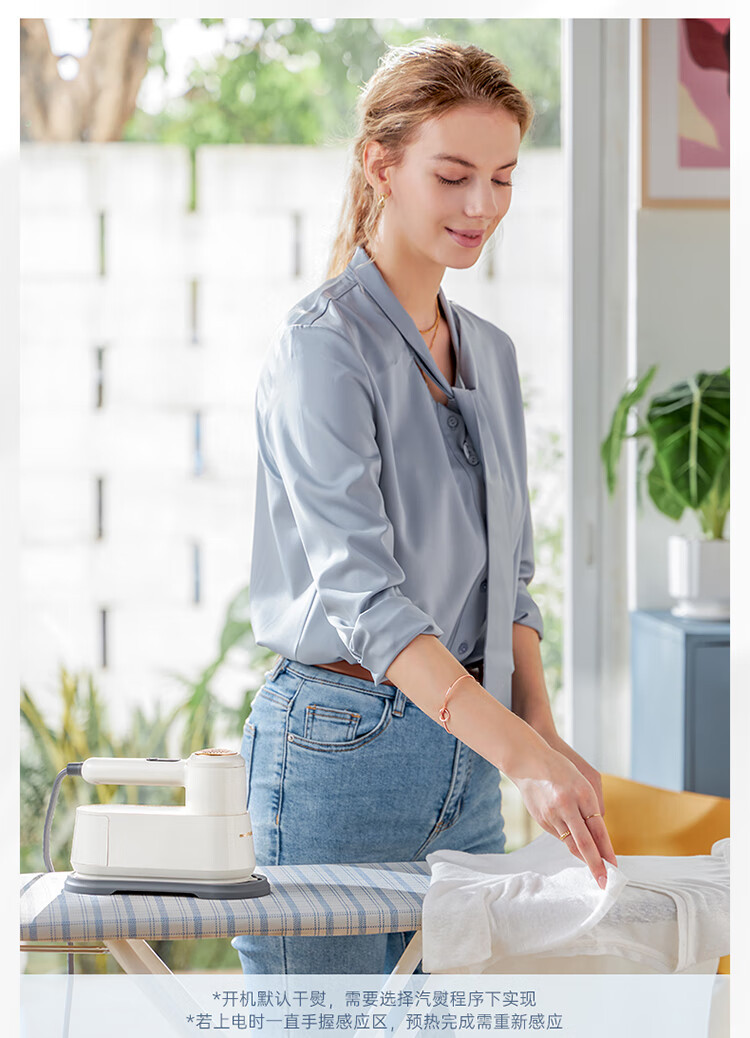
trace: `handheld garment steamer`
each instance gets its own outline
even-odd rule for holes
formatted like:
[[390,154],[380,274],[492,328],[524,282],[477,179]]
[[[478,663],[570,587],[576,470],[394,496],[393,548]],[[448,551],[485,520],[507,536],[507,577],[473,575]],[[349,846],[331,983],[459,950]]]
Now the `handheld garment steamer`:
[[271,892],[267,877],[253,873],[256,864],[250,819],[246,806],[247,789],[245,763],[239,752],[215,748],[196,751],[187,759],[135,758],[90,758],[59,773],[78,774],[92,784],[184,786],[185,806],[164,806],[129,804],[99,804],[79,806],[76,810],[71,856],[74,872],[66,879],[65,888],[71,892],[104,895],[130,891],[183,894],[206,898],[226,899],[258,897]]

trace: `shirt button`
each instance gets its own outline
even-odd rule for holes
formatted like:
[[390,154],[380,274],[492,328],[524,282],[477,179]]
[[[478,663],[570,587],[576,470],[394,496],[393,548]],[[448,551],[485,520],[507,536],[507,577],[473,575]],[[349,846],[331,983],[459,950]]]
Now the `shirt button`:
[[480,585],[480,590],[484,592],[485,591],[487,590],[487,579],[483,580],[482,581]]
[[454,428],[460,423],[456,415],[450,415],[447,420],[448,427]]
[[462,448],[465,456],[471,465],[475,465],[479,462],[476,454],[473,449],[469,441],[465,441]]
[[468,649],[468,644],[465,642],[461,642],[458,647],[458,652],[460,656],[466,653]]

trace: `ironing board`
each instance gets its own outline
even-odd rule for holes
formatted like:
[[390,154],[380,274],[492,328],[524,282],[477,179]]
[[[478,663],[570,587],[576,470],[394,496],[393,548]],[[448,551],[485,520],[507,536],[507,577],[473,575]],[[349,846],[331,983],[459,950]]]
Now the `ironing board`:
[[108,950],[126,973],[171,973],[150,946],[148,941],[230,937],[248,933],[282,936],[334,936],[417,931],[392,973],[413,973],[421,958],[421,909],[430,881],[430,865],[425,861],[386,863],[260,866],[257,871],[269,879],[271,894],[251,899],[214,900],[172,895],[123,894],[108,896],[74,894],[63,889],[67,871],[21,875],[20,926],[22,950],[75,951],[95,941]]
[[[147,942],[151,940],[233,936],[240,933],[322,936],[417,931],[392,972],[385,980],[382,992],[397,991],[422,960],[422,904],[430,883],[430,865],[425,861],[388,863],[275,866],[258,868],[269,880],[271,894],[246,900],[206,900],[190,897],[134,894],[107,896],[73,894],[62,889],[68,872],[21,875],[20,924],[22,944],[30,950],[73,951],[83,942],[101,941],[127,974],[172,974]],[[164,992],[149,988],[144,992],[172,1020],[177,1012],[202,1012],[190,993],[178,985]],[[728,985],[724,985],[712,995],[710,1035],[728,1033]],[[403,1019],[392,1034],[397,1038],[407,1030]],[[366,1022],[351,1037],[372,1033]]]

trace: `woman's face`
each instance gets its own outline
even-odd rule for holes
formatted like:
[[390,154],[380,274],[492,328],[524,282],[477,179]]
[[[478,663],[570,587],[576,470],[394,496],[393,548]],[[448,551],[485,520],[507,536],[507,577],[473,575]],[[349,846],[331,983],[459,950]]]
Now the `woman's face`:
[[472,266],[509,207],[511,200],[511,176],[517,160],[521,137],[518,120],[504,109],[463,105],[425,123],[418,136],[407,148],[401,163],[384,169],[382,175],[387,178],[391,193],[381,217],[380,232],[385,240],[415,260],[428,259],[443,267],[464,268]]

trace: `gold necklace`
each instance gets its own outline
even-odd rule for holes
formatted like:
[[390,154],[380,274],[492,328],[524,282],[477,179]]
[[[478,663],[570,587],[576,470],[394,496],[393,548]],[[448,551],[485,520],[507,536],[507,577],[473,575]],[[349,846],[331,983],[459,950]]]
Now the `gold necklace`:
[[420,334],[426,335],[432,332],[432,336],[428,348],[431,352],[436,336],[438,326],[440,317],[438,300],[436,297],[436,317],[432,326],[424,331],[420,330]]
[[[431,330],[432,334],[428,347],[430,354],[436,337],[440,316],[438,300],[436,297],[436,318],[434,323],[430,328],[423,332],[420,329],[420,334],[428,334]],[[430,388],[430,384],[427,376],[420,366],[417,365],[420,372],[427,386]]]

